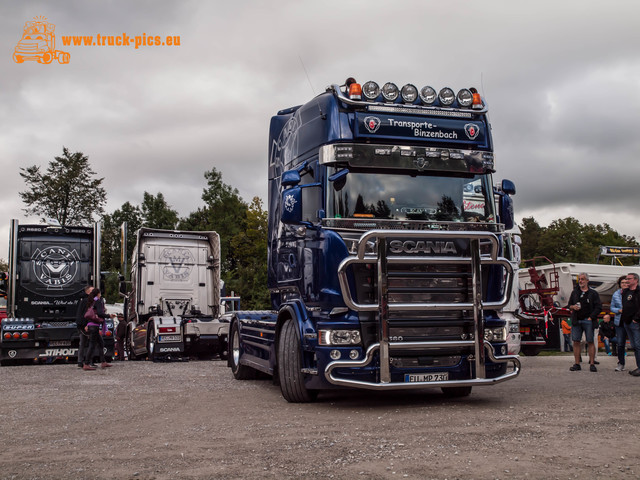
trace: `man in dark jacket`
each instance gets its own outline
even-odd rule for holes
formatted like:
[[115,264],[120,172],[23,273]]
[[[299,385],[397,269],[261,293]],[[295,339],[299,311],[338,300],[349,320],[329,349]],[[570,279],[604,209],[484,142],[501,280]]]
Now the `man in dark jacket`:
[[76,314],[76,325],[78,326],[79,339],[78,356],[78,367],[82,368],[84,364],[84,360],[89,342],[87,332],[80,328],[79,326],[87,322],[83,322],[84,314],[87,308],[87,302],[89,293],[93,290],[93,285],[88,285],[84,287],[80,302],[79,302]]
[[599,294],[588,286],[588,274],[581,272],[578,276],[578,285],[572,293],[569,300],[568,307],[572,313],[572,336],[574,357],[575,363],[569,370],[574,371],[581,370],[580,361],[580,344],[583,334],[587,343],[590,367],[590,371],[597,372],[595,361],[594,329],[597,328],[598,316],[602,309]]
[[636,369],[628,373],[634,376],[640,376],[640,287],[638,283],[639,278],[637,273],[629,273],[627,276],[628,288],[622,291],[622,306],[620,323],[623,324],[628,336],[635,355],[636,365]]

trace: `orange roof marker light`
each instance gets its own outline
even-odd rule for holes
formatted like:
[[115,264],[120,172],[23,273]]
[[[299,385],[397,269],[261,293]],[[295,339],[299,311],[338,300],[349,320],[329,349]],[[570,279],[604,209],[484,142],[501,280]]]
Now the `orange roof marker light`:
[[473,96],[473,100],[472,107],[474,109],[481,109],[484,107],[483,102],[480,95],[477,90],[478,89],[472,88],[470,90]]
[[349,77],[345,83],[348,89],[349,98],[352,100],[362,100],[362,88],[360,84],[356,82],[355,78]]

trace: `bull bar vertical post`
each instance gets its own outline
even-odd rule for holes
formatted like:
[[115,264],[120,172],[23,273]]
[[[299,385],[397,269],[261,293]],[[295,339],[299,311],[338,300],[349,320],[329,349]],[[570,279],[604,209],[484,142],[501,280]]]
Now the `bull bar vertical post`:
[[379,322],[378,322],[380,349],[380,379],[381,383],[390,383],[391,379],[390,370],[389,345],[389,316],[388,293],[388,286],[387,247],[387,239],[384,237],[380,237],[377,242],[378,254],[378,300]]
[[481,271],[480,243],[479,239],[471,239],[470,244],[470,250],[472,281],[473,313],[476,339],[475,344],[475,356],[476,378],[486,378],[485,365],[484,330],[484,320],[482,296]]

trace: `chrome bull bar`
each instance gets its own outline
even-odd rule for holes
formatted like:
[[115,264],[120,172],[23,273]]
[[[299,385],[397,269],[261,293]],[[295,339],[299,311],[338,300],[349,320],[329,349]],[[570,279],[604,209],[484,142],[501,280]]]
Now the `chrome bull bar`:
[[[367,312],[379,312],[378,342],[368,348],[364,359],[360,361],[333,361],[325,368],[325,376],[332,384],[375,389],[385,389],[433,386],[447,386],[493,384],[518,376],[520,369],[520,363],[517,356],[496,356],[490,343],[484,341],[484,325],[483,308],[499,309],[508,303],[511,295],[513,270],[509,261],[498,256],[499,244],[497,236],[490,232],[459,231],[455,232],[424,231],[372,230],[362,235],[358,243],[356,255],[345,258],[338,267],[338,275],[344,302],[351,310]],[[461,303],[411,303],[389,302],[388,285],[388,267],[392,265],[471,265],[472,301]],[[435,347],[465,347],[474,346],[474,353],[476,378],[450,381],[403,383],[391,383],[390,364],[390,349],[397,350],[421,348],[427,351]],[[474,327],[474,340],[449,341],[389,342],[389,312],[439,311],[443,310],[473,311]],[[469,240],[469,257],[390,255],[387,251],[388,238],[443,240]],[[377,303],[363,304],[355,302],[350,289],[347,274],[348,267],[355,264],[375,264],[377,268]],[[504,267],[507,273],[503,295],[499,301],[482,302],[482,281],[481,270],[483,265],[499,265]],[[376,350],[380,358],[380,383],[373,383],[337,378],[331,373],[337,367],[364,367],[370,363]],[[493,362],[514,362],[514,371],[496,378],[486,379],[485,364],[485,350]],[[480,242],[490,243],[489,255],[480,255]],[[367,247],[373,240],[377,248],[377,254],[367,253]]]
[[[496,356],[493,346],[488,342],[484,340],[484,346],[490,359],[494,362],[498,363],[513,362],[514,370],[498,377],[488,379],[478,377],[469,379],[421,382],[382,382],[378,383],[335,377],[332,371],[338,368],[358,368],[368,366],[373,360],[375,352],[381,348],[379,343],[372,344],[367,350],[364,358],[358,361],[342,360],[334,361],[328,364],[325,370],[325,377],[331,383],[338,386],[354,387],[372,390],[391,390],[430,387],[446,387],[490,385],[500,383],[518,376],[521,368],[521,363],[517,355]],[[472,345],[474,341],[462,341],[458,342],[429,342],[428,346],[467,346]],[[406,343],[391,343],[391,347],[396,347],[409,349],[424,345],[424,342],[408,342]]]

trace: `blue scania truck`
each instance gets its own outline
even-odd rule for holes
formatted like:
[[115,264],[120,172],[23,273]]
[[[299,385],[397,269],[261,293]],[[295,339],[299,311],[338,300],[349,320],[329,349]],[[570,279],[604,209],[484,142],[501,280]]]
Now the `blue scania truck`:
[[333,85],[306,104],[281,111],[271,119],[269,140],[268,285],[271,293],[272,311],[236,311],[230,316],[229,364],[236,379],[250,379],[260,372],[273,376],[287,402],[312,402],[321,390],[336,388],[383,390],[440,387],[449,396],[468,396],[473,386],[494,384],[516,377],[520,371],[519,357],[507,354],[507,326],[497,313],[510,299],[513,269],[502,255],[502,233],[513,225],[512,195],[516,193],[514,184],[507,180],[493,185],[494,159],[491,131],[485,101],[475,89],[440,89],[369,82],[361,85],[350,77],[343,86]]

